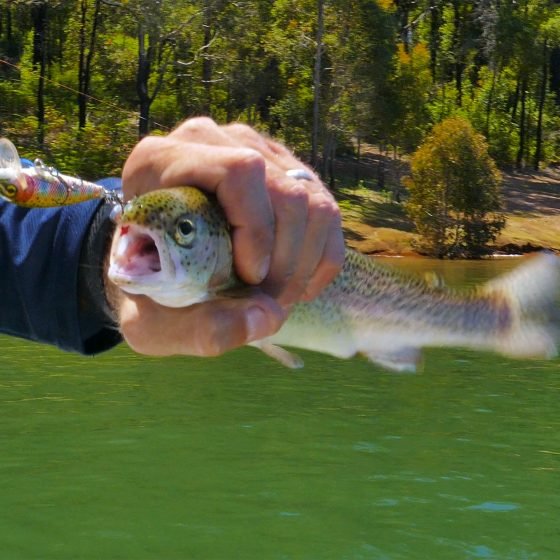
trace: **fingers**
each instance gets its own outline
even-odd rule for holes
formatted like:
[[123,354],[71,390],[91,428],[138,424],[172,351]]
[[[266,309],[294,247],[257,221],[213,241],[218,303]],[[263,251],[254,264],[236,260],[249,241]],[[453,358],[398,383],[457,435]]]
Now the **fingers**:
[[264,295],[259,295],[251,298],[214,300],[186,308],[168,308],[161,306],[144,296],[124,296],[120,306],[120,323],[123,336],[132,349],[143,354],[161,356],[178,354],[198,356],[215,356],[253,341],[262,339],[272,335],[278,330],[286,317],[281,307],[271,298]]
[[271,189],[271,198],[275,214],[276,232],[274,247],[271,258],[270,270],[262,286],[264,290],[284,304],[294,303],[302,292],[294,281],[294,277],[298,268],[299,257],[302,245],[306,232],[308,208],[308,198],[306,190],[296,184],[287,187]]
[[316,188],[310,194],[310,187],[300,182],[295,184],[287,177],[279,187],[271,188],[271,192],[277,228],[275,242],[269,274],[263,284],[263,289],[284,305],[290,305],[304,299],[313,299],[332,281],[343,265],[344,259],[344,243],[340,223],[340,214],[337,206],[329,192],[325,193],[321,188]]
[[315,216],[311,223],[316,223],[315,228],[316,232],[315,237],[319,239],[324,239],[323,245],[323,251],[319,260],[316,265],[312,264],[313,254],[316,254],[314,246],[307,245],[304,255],[301,260],[304,262],[309,261],[313,272],[308,278],[302,300],[309,301],[318,296],[334,279],[339,273],[344,263],[345,255],[345,246],[342,232],[340,212],[333,200],[325,206],[314,207]]
[[[329,284],[340,271],[344,261],[344,245],[339,208],[331,194],[313,171],[306,166],[286,147],[259,134],[249,126],[237,123],[222,128],[240,142],[262,154],[266,162],[266,181],[271,199],[276,224],[274,248],[272,253],[270,271],[263,285],[264,289],[286,306],[303,299],[313,299]],[[296,182],[285,175],[289,169],[303,169],[309,173],[311,180]]]
[[[126,199],[159,188],[186,185],[197,186],[216,195],[233,229],[234,259],[237,273],[247,283],[258,284],[264,279],[268,272],[274,237],[274,217],[270,200],[265,184],[265,162],[261,154],[247,147],[215,145],[210,150],[206,144],[185,142],[171,135],[165,138],[147,138],[138,144],[123,170],[123,189]],[[211,129],[211,138],[217,137]],[[181,136],[187,135],[183,129]]]
[[259,284],[267,276],[274,240],[274,217],[270,199],[265,184],[265,165],[263,157],[256,151],[242,147],[231,147],[213,146],[211,151],[207,146],[199,144],[189,144],[189,158],[186,162],[178,157],[185,145],[180,143],[173,146],[165,155],[169,163],[161,172],[160,186],[165,187],[181,185],[195,185],[215,194],[232,228],[234,259],[236,271],[242,280],[251,284]]
[[[136,146],[123,169],[123,188],[126,199],[157,188],[185,185],[196,186],[216,195],[232,227],[234,259],[237,274],[248,284],[262,284],[263,289],[287,307],[303,299],[313,299],[329,284],[340,270],[344,260],[344,247],[338,206],[320,179],[284,146],[258,133],[250,127],[242,124],[220,126],[210,119],[203,117],[187,120],[166,137],[147,137]],[[306,169],[311,180],[296,180],[285,175],[289,169]],[[230,337],[245,337],[242,330]]]
[[245,148],[246,152],[233,164],[229,166],[215,192],[232,228],[234,262],[236,271],[240,278],[251,284],[260,284],[268,274],[274,242],[275,227],[273,210],[268,192],[265,185],[265,161],[259,153]]

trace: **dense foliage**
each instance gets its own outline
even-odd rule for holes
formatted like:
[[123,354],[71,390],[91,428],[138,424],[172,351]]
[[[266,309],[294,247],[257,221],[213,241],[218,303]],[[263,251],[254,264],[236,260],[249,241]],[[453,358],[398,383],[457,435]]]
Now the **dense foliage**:
[[447,118],[435,126],[431,134],[411,158],[411,177],[406,181],[410,194],[407,204],[407,210],[423,240],[422,248],[431,255],[439,257],[478,257],[488,251],[488,244],[495,239],[505,223],[501,210],[500,190],[501,176],[494,162],[488,154],[488,148],[483,136],[475,132],[469,122],[461,118]]
[[550,0],[255,0],[232,2],[221,0],[4,0],[0,5],[0,135],[7,135],[29,151],[42,153],[69,170],[92,176],[116,170],[139,134],[166,130],[188,115],[208,114],[220,121],[236,119],[246,121],[285,140],[324,172],[335,153],[353,153],[363,141],[402,152],[414,151],[434,124],[454,114],[468,119],[487,139],[491,155],[502,164],[539,166],[560,159],[559,111],[560,95],[560,3]]
[[206,113],[221,121],[240,119],[279,136],[319,166],[340,151],[352,151],[362,141],[411,152],[419,145],[434,124],[452,115],[462,116],[487,138],[491,155],[503,164],[536,165],[560,159],[559,109],[560,97],[560,2],[549,0],[253,0],[238,2],[212,0],[5,0],[0,6],[0,134],[12,137],[19,145],[54,156],[70,152],[80,156],[70,160],[73,170],[97,174],[117,169],[137,134],[168,129],[184,117]]

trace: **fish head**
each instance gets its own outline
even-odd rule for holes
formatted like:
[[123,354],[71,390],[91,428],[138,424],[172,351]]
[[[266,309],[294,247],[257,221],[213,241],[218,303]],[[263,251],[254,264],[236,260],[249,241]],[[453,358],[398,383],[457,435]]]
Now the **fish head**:
[[146,295],[157,302],[172,307],[183,307],[206,300],[216,291],[229,285],[233,277],[232,249],[228,223],[218,204],[212,197],[193,187],[177,187],[152,191],[128,201],[117,220],[117,226],[112,242],[108,275],[110,280],[127,293]]

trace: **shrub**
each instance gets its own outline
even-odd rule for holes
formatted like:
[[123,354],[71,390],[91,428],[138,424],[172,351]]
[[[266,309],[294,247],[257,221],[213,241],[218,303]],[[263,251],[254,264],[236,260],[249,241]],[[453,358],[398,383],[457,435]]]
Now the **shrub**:
[[489,252],[488,246],[497,236],[506,223],[501,210],[501,198],[500,194],[501,176],[493,160],[488,154],[488,147],[482,135],[478,134],[467,120],[457,117],[451,117],[436,125],[426,140],[412,156],[411,165],[411,177],[406,178],[405,184],[411,193],[406,207],[408,213],[422,237],[422,250],[437,258],[452,257],[477,258]]

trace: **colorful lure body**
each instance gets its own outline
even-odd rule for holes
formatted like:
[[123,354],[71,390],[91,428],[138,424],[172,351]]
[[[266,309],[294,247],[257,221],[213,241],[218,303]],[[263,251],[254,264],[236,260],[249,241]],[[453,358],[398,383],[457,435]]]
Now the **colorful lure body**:
[[62,206],[78,203],[94,199],[107,198],[113,200],[118,200],[118,194],[107,190],[103,186],[74,177],[61,174],[56,170],[47,166],[40,160],[35,160],[34,165],[28,168],[22,167],[16,148],[8,139],[0,138],[0,197],[12,203],[29,208],[38,208]]

